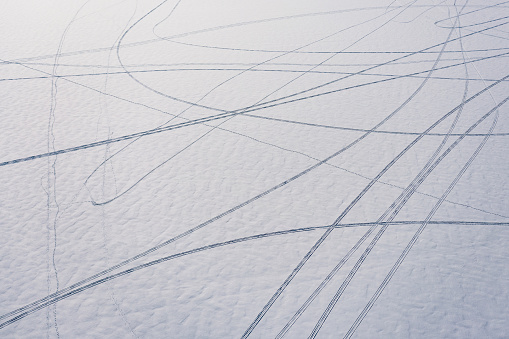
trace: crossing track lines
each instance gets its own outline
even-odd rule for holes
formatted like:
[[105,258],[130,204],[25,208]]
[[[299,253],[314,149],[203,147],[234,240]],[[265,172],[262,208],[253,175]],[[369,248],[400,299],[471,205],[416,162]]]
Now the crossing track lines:
[[[254,105],[250,107],[231,112],[227,112],[216,115],[167,126],[123,136],[100,141],[51,152],[34,155],[27,157],[1,162],[0,167],[17,163],[24,162],[46,157],[73,152],[81,150],[105,145],[122,141],[172,130],[193,125],[200,124],[220,119],[224,119],[235,115],[239,115],[263,109],[312,98],[328,94],[336,93],[342,91],[367,85],[368,84],[361,84],[340,89],[291,100],[284,102],[267,105],[263,104],[275,101],[273,100],[267,102]],[[380,133],[405,134],[414,135],[418,135],[418,133],[379,131],[374,133]],[[406,77],[402,75],[388,79],[367,83],[372,84],[384,82],[391,80]],[[365,132],[370,131],[363,129],[355,129],[351,128],[350,130]],[[265,119],[278,120],[277,118],[263,117]],[[278,119],[284,122],[292,122],[289,120]],[[248,115],[252,117],[263,118],[256,115]],[[508,79],[494,81],[497,83],[501,81],[507,81]],[[441,135],[433,133],[429,135]],[[497,133],[496,135],[506,135]],[[314,125],[309,123],[308,125]]]
[[[134,272],[189,255],[213,249],[249,241],[273,237],[305,232],[317,231],[332,227],[337,228],[345,228],[368,227],[379,224],[386,224],[382,223],[358,223],[321,226],[299,228],[273,232],[259,234],[235,239],[204,246],[157,259],[105,277],[94,281],[93,279],[86,279],[87,284],[74,284],[48,296],[10,312],[0,316],[0,320],[12,317],[12,318],[0,324],[0,329],[9,326],[31,314],[49,306],[57,302],[114,279],[125,276]],[[452,221],[429,221],[428,224],[445,225],[461,225],[467,227],[481,226],[482,227],[509,227],[509,222],[492,222]],[[387,224],[399,226],[410,225],[417,225],[422,223],[422,221],[396,221]]]
[[[197,231],[247,205],[284,186],[310,172],[328,161],[347,149],[354,145],[362,139],[357,140],[321,161],[294,176],[240,204],[178,235],[131,258],[111,267],[65,289],[63,289],[57,294],[51,296],[56,298],[66,292],[84,285],[94,280],[153,252],[188,235]],[[417,138],[414,144],[428,132],[458,110],[463,105],[473,100],[490,89],[508,79],[509,79],[509,74],[499,80],[495,83],[491,84],[467,99],[462,105],[459,105],[447,113]],[[375,130],[391,117],[389,116],[372,129]],[[381,175],[373,179],[372,184],[377,181]],[[326,232],[333,230],[330,226]],[[366,133],[362,138],[366,137],[369,133]]]
[[[370,246],[384,251],[381,242],[367,245],[374,238],[379,239],[388,227],[404,236],[425,224],[437,224],[441,221],[424,220],[428,211],[421,216],[413,213],[414,204],[407,208],[406,221],[393,221],[409,199],[423,199],[424,205],[447,202],[457,204],[444,206],[459,214],[463,210],[482,222],[443,221],[442,225],[466,225],[461,230],[474,233],[478,226],[505,232],[508,223],[484,221],[495,217],[506,218],[498,203],[486,208],[483,201],[464,200],[459,195],[450,201],[436,191],[443,182],[420,186],[432,172],[438,176],[456,175],[437,166],[447,155],[447,162],[456,154],[473,145],[472,152],[481,140],[489,138],[496,150],[502,149],[508,135],[505,121],[489,131],[479,129],[491,121],[486,121],[475,130],[468,127],[493,106],[485,100],[492,89],[498,105],[506,95],[503,91],[509,80],[503,65],[509,55],[508,48],[481,36],[505,27],[509,22],[502,12],[507,1],[491,6],[493,11],[484,10],[487,6],[465,4],[464,8],[473,12],[471,16],[454,16],[445,2],[420,6],[419,2],[408,2],[403,6],[393,6],[398,2],[386,1],[389,5],[374,11],[370,8],[337,11],[349,16],[348,22],[321,26],[307,35],[293,35],[286,42],[257,45],[265,36],[236,43],[222,38],[271,27],[279,27],[288,31],[272,32],[286,34],[299,22],[284,22],[303,18],[305,23],[328,24],[336,18],[315,5],[305,8],[317,12],[283,16],[301,12],[297,7],[287,12],[269,11],[265,14],[279,17],[258,20],[259,15],[229,16],[207,23],[192,24],[193,10],[186,1],[168,1],[158,0],[122,23],[109,48],[101,50],[101,45],[86,45],[89,49],[64,51],[61,47],[57,54],[38,51],[25,58],[15,49],[18,59],[0,61],[7,73],[0,82],[5,88],[22,93],[24,86],[45,89],[46,79],[68,85],[69,93],[78,85],[80,98],[62,97],[56,127],[70,126],[81,133],[79,138],[57,129],[59,146],[38,155],[27,141],[23,153],[12,148],[0,160],[0,169],[7,173],[14,171],[36,173],[45,162],[31,160],[46,159],[50,163],[62,154],[61,170],[70,168],[59,188],[71,191],[59,194],[62,211],[57,216],[67,241],[82,241],[62,226],[75,225],[76,231],[95,237],[91,232],[109,229],[112,233],[97,243],[87,243],[73,249],[56,263],[63,274],[75,272],[71,256],[85,251],[91,255],[77,266],[82,276],[44,294],[10,305],[0,317],[0,327],[6,335],[28,327],[30,314],[45,309],[48,314],[63,299],[69,300],[59,305],[59,310],[81,302],[74,296],[86,290],[99,296],[110,281],[123,277],[141,283],[150,273],[157,277],[158,273],[147,268],[190,255],[228,248],[243,253],[270,245],[260,240],[270,238],[290,244],[292,234],[309,234],[309,243],[302,254],[291,258],[300,266],[283,267],[283,284],[277,280],[272,290],[250,288],[250,293],[264,298],[256,300],[257,309],[238,303],[220,317],[230,318],[231,328],[223,328],[222,336],[250,336],[283,328],[277,339],[285,335],[293,324],[305,327],[309,320],[299,315],[313,316],[307,307],[333,277],[350,260],[368,257],[361,252]],[[349,245],[336,260],[320,256],[331,248],[321,245],[335,228],[352,229],[350,234],[345,230]],[[96,245],[124,247],[121,237],[126,234],[138,246],[126,254],[109,252],[101,256]],[[32,118],[30,127],[38,125],[37,94],[22,107],[21,119]],[[310,290],[302,289],[300,278],[308,279],[307,268],[298,273],[311,256],[320,264],[309,269],[316,270]],[[210,324],[200,327],[191,321],[174,331],[203,331],[221,325],[203,314]],[[379,296],[367,296],[360,306],[366,308],[351,328],[353,334]],[[200,275],[191,283],[179,287],[192,290],[194,281],[213,293],[215,283],[226,277],[217,274],[210,285]],[[11,120],[20,140],[31,133],[21,129],[23,121],[15,115],[15,105],[5,104],[8,109],[13,108]],[[71,169],[84,153],[94,155],[92,161],[75,173]],[[386,196],[397,197],[381,217],[371,215],[380,207],[377,201],[390,204]],[[349,279],[333,287],[332,296],[340,285],[349,286],[338,305],[346,300],[346,293],[355,292]],[[190,319],[208,310],[190,302]],[[308,300],[294,309],[286,302],[296,296],[305,300],[310,293]],[[271,268],[238,263],[248,272]],[[473,77],[467,70],[478,67],[490,73]],[[434,33],[419,40],[412,28]],[[100,53],[117,51],[115,64],[110,66],[110,58]],[[125,312],[124,323],[131,316],[126,299],[122,301]],[[447,10],[446,19],[458,22],[450,27],[443,19],[443,7]],[[470,33],[459,37],[452,35],[459,27]],[[127,325],[134,336],[145,330]],[[12,270],[12,275],[21,281],[27,278]],[[222,192],[223,185],[231,185],[231,194]],[[314,326],[324,309],[320,309],[310,326]],[[140,191],[132,190],[142,179],[144,184]],[[342,40],[337,29],[348,27]],[[333,310],[336,299],[324,301]],[[135,221],[133,207],[142,209]],[[210,14],[200,8],[195,17]],[[216,130],[218,135],[197,142]],[[369,269],[361,260],[355,268]],[[144,46],[151,47],[150,52],[160,49],[161,53],[147,53]],[[451,143],[457,148],[452,155],[451,148],[443,152]],[[284,302],[274,303],[284,291]],[[105,259],[99,271],[93,265]],[[35,290],[39,282],[35,281],[27,287]],[[153,336],[155,330],[151,329],[142,336]],[[443,106],[429,94],[444,100]],[[464,215],[451,215],[451,219],[462,219]],[[294,225],[326,225],[298,228]],[[383,31],[370,35],[379,27],[385,27]],[[188,188],[198,183],[196,193]],[[16,189],[8,181],[5,189]],[[461,115],[460,129],[454,127]],[[502,164],[495,158],[493,168]],[[187,20],[185,25],[178,26],[181,19]],[[251,161],[262,172],[256,173]],[[365,218],[360,214],[365,211],[371,216]],[[179,129],[179,133],[161,134]],[[165,32],[158,32],[164,22]],[[256,225],[261,225],[263,230],[254,230]],[[277,312],[284,317],[270,317]],[[280,231],[283,225],[293,228]],[[473,92],[467,94],[469,82]],[[257,91],[243,93],[244,88]],[[192,219],[183,220],[178,213]],[[121,230],[122,234],[114,234],[112,230]],[[398,253],[408,244],[406,239]],[[411,231],[405,225],[416,225]],[[102,321],[91,316],[91,322]],[[396,16],[407,8],[404,16]],[[397,34],[384,36],[385,31]],[[322,315],[321,324],[329,315]],[[174,326],[162,320],[160,324]],[[466,80],[465,91],[460,87]],[[395,177],[401,170],[405,175]],[[170,318],[172,311],[164,310]],[[158,214],[147,210],[164,211]],[[220,175],[222,182],[214,181]],[[117,289],[118,296],[125,291]],[[222,302],[211,298],[212,303]],[[159,145],[171,146],[158,149]],[[462,26],[459,18],[465,18]],[[122,104],[113,108],[115,102]],[[281,162],[283,167],[275,168]]]
[[[378,180],[408,151],[428,133],[441,123],[448,117],[458,110],[462,109],[464,105],[471,101],[479,95],[489,90],[491,85],[486,87],[482,90],[464,101],[439,119],[429,127],[408,145],[379,172],[375,178],[367,185],[364,188],[350,204],[346,207],[333,224],[339,223],[361,199]],[[323,234],[318,241],[314,244],[272,296],[243,334],[241,338],[247,338],[252,332],[268,311],[275,302],[294,278],[314,253],[328,237],[334,228],[328,228]],[[396,113],[409,102],[414,98],[426,82],[422,82],[420,87],[409,96],[407,100],[385,119],[373,129],[376,129]],[[447,41],[452,41],[451,37],[452,29]],[[509,77],[508,74],[504,79]],[[445,44],[440,45],[445,46]]]

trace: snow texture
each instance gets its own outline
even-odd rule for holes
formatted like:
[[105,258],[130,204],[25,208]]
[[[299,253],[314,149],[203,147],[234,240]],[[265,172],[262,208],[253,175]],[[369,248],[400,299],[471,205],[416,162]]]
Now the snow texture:
[[314,1],[292,0],[143,0],[4,0],[0,2],[1,133],[0,144],[0,338],[509,338],[509,104],[509,1],[453,0],[320,0]]

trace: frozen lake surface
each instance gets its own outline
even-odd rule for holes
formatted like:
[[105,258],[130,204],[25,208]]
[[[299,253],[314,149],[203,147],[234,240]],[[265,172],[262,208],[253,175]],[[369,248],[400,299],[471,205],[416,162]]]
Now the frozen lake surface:
[[404,1],[347,0],[343,1],[126,0],[122,1],[5,0],[0,3],[0,113],[0,338],[507,338],[509,331],[509,95],[509,1],[452,0]]

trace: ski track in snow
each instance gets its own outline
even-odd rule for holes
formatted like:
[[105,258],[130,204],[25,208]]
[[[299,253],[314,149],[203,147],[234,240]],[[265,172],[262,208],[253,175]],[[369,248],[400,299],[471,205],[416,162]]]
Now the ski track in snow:
[[0,242],[0,337],[271,338],[356,338],[505,337],[509,331],[509,272],[505,266],[509,253],[508,107],[509,1],[444,0],[422,1],[260,1],[256,2],[176,0],[143,1],[17,2],[9,0],[0,5],[3,47],[0,59],[3,117],[0,160],[0,223],[3,232]]

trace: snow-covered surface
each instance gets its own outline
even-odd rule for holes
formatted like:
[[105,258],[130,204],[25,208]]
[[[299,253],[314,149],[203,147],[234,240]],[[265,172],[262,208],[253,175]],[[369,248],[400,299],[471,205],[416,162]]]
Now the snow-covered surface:
[[217,0],[118,1],[4,0],[0,2],[1,131],[0,136],[0,337],[5,338],[275,338],[337,337],[372,338],[505,338],[509,332],[509,123],[508,112],[509,2],[472,0],[389,1]]

